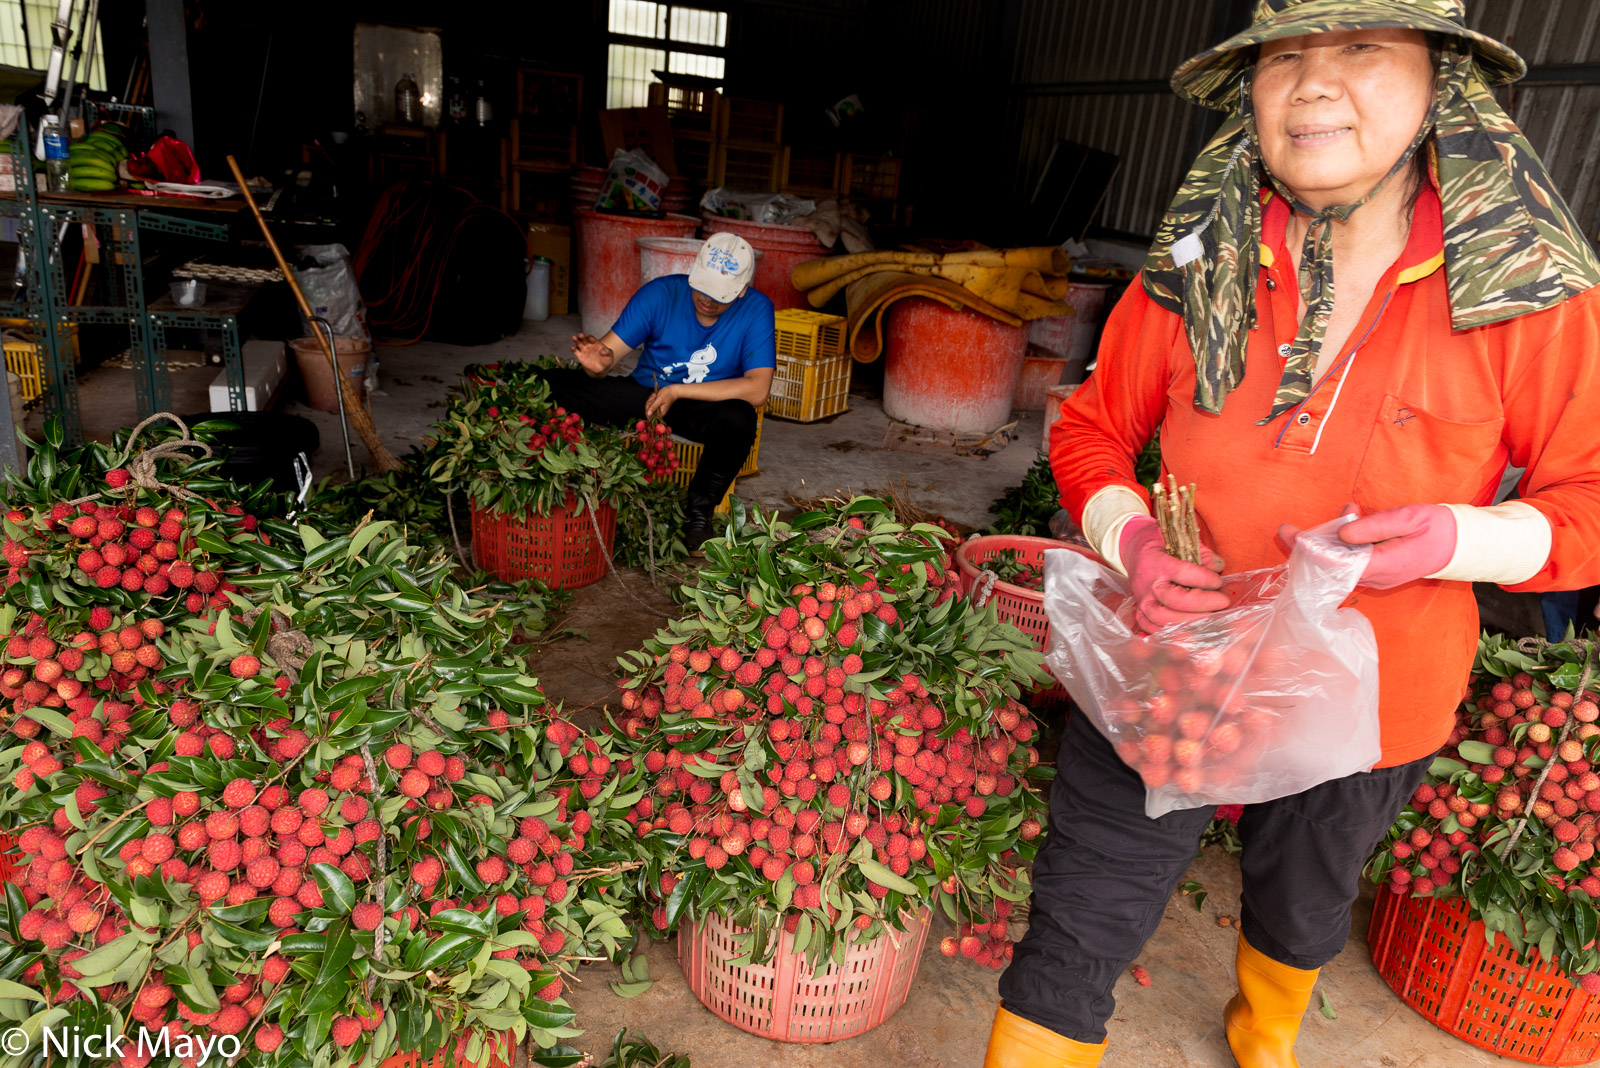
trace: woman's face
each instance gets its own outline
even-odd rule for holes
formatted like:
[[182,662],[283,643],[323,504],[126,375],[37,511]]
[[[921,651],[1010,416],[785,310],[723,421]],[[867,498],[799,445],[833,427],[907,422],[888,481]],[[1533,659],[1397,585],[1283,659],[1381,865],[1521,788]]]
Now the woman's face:
[[1368,194],[1411,144],[1429,110],[1435,93],[1433,65],[1423,33],[1407,29],[1379,29],[1306,35],[1262,44],[1253,79],[1253,106],[1263,159],[1270,170],[1300,201],[1315,209],[1353,202]]

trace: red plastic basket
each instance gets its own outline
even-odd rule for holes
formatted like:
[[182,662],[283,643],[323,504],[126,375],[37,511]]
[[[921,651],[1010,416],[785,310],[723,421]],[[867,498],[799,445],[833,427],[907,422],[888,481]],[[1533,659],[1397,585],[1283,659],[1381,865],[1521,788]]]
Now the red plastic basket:
[[1501,937],[1489,946],[1482,921],[1470,920],[1467,903],[1460,897],[1434,900],[1380,890],[1368,934],[1372,960],[1387,984],[1411,1007],[1455,1037],[1501,1056],[1541,1065],[1583,1065],[1600,1056],[1600,999],[1575,986],[1564,971],[1534,955],[1531,964],[1521,964],[1507,939]]
[[[612,505],[600,504],[593,521],[586,508],[578,509],[570,498],[565,507],[556,508],[550,516],[514,516],[472,509],[471,524],[474,556],[478,565],[506,581],[537,579],[554,588],[575,588],[599,581],[606,573],[606,554],[610,553],[614,539],[616,516]],[[595,537],[596,520],[604,546]]]
[[[1065,548],[1098,561],[1098,556],[1080,547],[1049,538],[1014,535],[990,535],[971,538],[958,547],[956,558],[964,595],[970,596],[978,586],[985,562],[1006,550],[1016,550],[1020,561],[1042,569],[1044,553],[1048,550]],[[1043,603],[1043,593],[998,579],[993,584],[988,603],[995,604],[1000,618],[1011,623],[1033,638],[1038,649],[1045,652],[1049,644],[1050,627]],[[1069,697],[1058,683],[1034,692],[1034,703],[1065,702]]]
[[726,917],[712,916],[679,934],[678,958],[691,990],[707,1008],[724,1020],[744,1030],[772,1040],[800,1043],[834,1042],[860,1035],[885,1022],[906,1000],[926,945],[930,923],[930,911],[925,911],[906,922],[906,932],[891,931],[866,946],[849,946],[843,965],[831,964],[819,974],[811,973],[804,955],[793,953],[793,935],[781,931],[775,953],[768,963],[738,966],[728,963],[741,953],[736,936],[744,931]]
[[[476,1068],[476,1062],[468,1061],[463,1053],[458,1056],[454,1047],[449,1043],[432,1058],[424,1062],[416,1051],[397,1053],[383,1060],[378,1068]],[[488,1068],[511,1068],[516,1056],[516,1043],[512,1032],[496,1033],[494,1040],[495,1046],[488,1063]]]

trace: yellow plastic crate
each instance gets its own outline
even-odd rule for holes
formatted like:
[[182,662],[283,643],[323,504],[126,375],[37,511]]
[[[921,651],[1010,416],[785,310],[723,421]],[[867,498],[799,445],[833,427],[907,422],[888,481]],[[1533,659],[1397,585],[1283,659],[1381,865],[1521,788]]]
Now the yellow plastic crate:
[[847,411],[852,356],[845,349],[845,318],[796,308],[775,311],[777,367],[766,408],[776,417],[802,422],[811,422]]
[[[47,390],[48,380],[39,346],[29,337],[20,339],[5,338],[3,348],[6,371],[19,375],[21,395],[26,402],[35,399]],[[73,357],[74,363],[78,363],[78,324],[63,324],[67,346]],[[0,328],[12,330],[27,330],[30,325],[29,320],[0,318]]]
[[[678,466],[673,478],[675,484],[686,488],[692,480],[703,452],[703,446],[674,435],[673,440],[677,450]],[[756,436],[745,462],[735,477],[741,477],[754,474],[758,471],[758,458],[764,414],[758,407]],[[726,511],[726,496],[717,511]]]

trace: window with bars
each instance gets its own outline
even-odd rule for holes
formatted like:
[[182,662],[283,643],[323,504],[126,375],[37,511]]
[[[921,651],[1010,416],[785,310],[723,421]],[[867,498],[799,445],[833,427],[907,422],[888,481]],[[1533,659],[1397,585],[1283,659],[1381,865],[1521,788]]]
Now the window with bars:
[[724,77],[728,14],[724,11],[643,0],[610,0],[606,100],[607,108],[644,106],[647,102],[649,84],[658,80],[652,72],[659,71],[720,79]]
[[[0,64],[43,72],[48,68],[52,44],[51,24],[55,17],[57,5],[26,0],[0,0]],[[102,91],[106,88],[101,34],[95,33],[93,55],[80,61],[79,78],[83,78],[83,63],[88,62],[88,81],[91,88]],[[69,35],[62,72],[63,81],[70,73],[72,49],[78,45],[77,39],[81,20],[81,7],[75,9],[69,24]]]

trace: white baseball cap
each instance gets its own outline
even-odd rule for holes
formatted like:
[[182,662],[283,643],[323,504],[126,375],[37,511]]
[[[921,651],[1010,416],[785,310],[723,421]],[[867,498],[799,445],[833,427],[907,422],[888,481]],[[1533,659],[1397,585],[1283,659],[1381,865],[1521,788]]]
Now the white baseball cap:
[[756,258],[755,250],[745,239],[729,232],[719,232],[708,237],[699,250],[688,276],[688,283],[691,288],[720,303],[728,303],[736,299],[753,278]]

